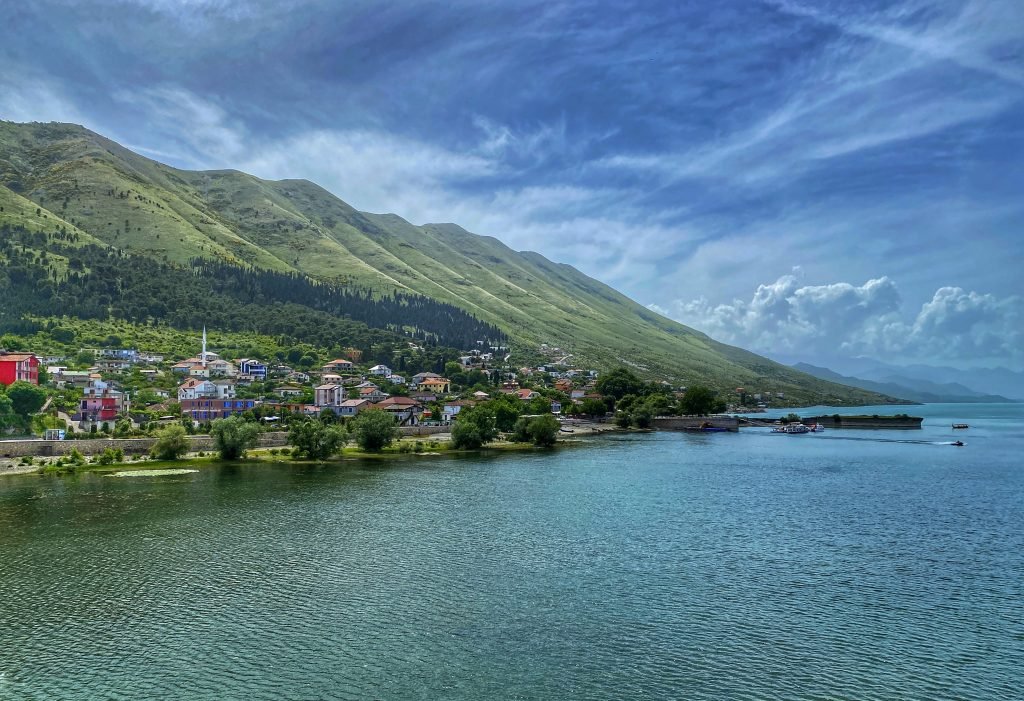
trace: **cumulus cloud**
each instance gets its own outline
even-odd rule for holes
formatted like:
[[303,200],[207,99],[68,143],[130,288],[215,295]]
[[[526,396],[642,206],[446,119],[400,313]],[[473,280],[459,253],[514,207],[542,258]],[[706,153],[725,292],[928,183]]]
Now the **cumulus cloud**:
[[941,359],[945,361],[983,360],[1020,361],[1022,354],[1024,304],[1018,296],[1002,298],[954,287],[942,287],[914,314],[908,315],[896,283],[887,277],[869,280],[860,286],[842,282],[825,285],[804,285],[798,269],[772,283],[759,285],[749,301],[737,299],[727,304],[711,304],[707,299],[677,300],[664,305],[651,304],[651,309],[708,333],[713,338],[761,352],[803,356],[867,355],[878,356],[897,353],[913,360]]

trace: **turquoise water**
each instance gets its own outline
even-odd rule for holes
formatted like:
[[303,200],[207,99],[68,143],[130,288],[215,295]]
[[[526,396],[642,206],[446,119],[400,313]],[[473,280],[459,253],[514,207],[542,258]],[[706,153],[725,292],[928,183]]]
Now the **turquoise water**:
[[[238,465],[166,477],[0,478],[0,699],[1018,699],[1024,683],[1024,412],[1017,406],[912,407],[927,417],[923,431],[830,431],[820,435],[778,436],[759,428],[736,434],[608,435],[558,452],[317,467]],[[967,432],[951,432],[952,420],[971,423]],[[968,442],[963,449],[946,445],[955,436]]]

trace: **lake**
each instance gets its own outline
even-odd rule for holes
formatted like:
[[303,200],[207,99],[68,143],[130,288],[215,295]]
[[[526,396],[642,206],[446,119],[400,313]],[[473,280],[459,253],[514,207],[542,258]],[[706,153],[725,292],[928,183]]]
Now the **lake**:
[[[830,413],[909,413],[926,417],[923,431],[843,430],[800,436],[771,435],[767,429],[744,429],[738,434],[610,434],[551,452],[340,463],[322,466],[239,464],[162,477],[20,476],[0,478],[0,699],[878,699],[1021,699],[1024,682],[1024,411],[1020,405],[932,405],[826,411]],[[970,423],[968,431],[951,431],[953,421]]]

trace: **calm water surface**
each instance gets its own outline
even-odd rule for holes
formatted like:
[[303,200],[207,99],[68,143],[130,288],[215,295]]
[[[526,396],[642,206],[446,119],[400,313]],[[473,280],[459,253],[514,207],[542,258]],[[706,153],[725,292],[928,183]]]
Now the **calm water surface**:
[[[830,431],[820,435],[781,436],[750,429],[738,435],[666,433],[604,437],[553,453],[316,466],[226,465],[186,475],[142,478],[25,476],[0,479],[0,699],[896,699],[1024,699],[1024,413],[1019,406],[932,406],[909,408],[927,419],[922,432]],[[953,420],[971,423],[967,432],[951,432]],[[945,444],[957,436],[968,442],[962,449]]]

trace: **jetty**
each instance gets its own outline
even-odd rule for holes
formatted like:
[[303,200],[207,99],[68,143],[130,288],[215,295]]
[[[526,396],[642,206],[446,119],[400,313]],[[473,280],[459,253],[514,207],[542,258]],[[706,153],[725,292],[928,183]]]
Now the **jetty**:
[[827,428],[840,429],[883,429],[914,430],[921,429],[923,418],[904,415],[883,416],[879,415],[844,415],[834,414],[828,415],[801,418],[801,422],[807,425],[819,424]]
[[738,433],[740,421],[738,417],[723,415],[715,415],[713,416],[663,416],[655,417],[652,422],[652,427],[658,430],[693,431],[699,431],[709,428]]

